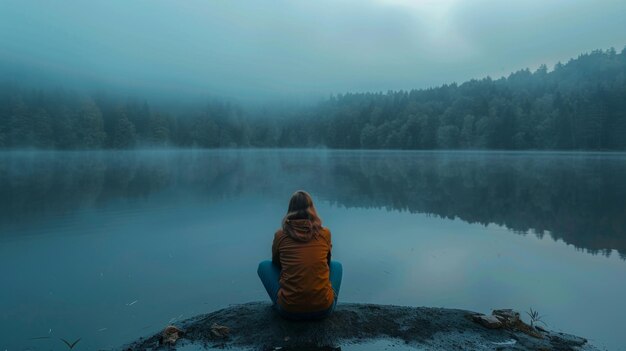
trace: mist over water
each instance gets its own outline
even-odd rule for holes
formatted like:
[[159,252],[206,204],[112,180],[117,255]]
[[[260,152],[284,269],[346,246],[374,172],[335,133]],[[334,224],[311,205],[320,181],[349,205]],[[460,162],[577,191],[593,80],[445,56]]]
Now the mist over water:
[[220,202],[224,199],[249,196],[274,197],[298,188],[308,189],[321,199],[343,207],[372,208],[428,214],[443,218],[458,219],[471,223],[503,225],[515,232],[524,233],[531,232],[541,237],[548,235],[595,254],[610,254],[613,249],[626,259],[626,206],[622,201],[626,194],[626,185],[622,178],[626,173],[626,156],[621,153],[480,152],[326,151],[304,150],[228,150],[222,151],[184,150],[154,150],[150,151],[52,152],[4,152],[0,158],[0,195],[9,201],[0,201],[0,224],[27,227],[38,220],[73,214],[77,211],[96,210],[111,201],[122,199],[137,201],[162,193],[173,191],[180,197],[169,201],[200,198],[204,201]]
[[343,263],[345,272],[340,301],[459,308],[488,312],[493,308],[538,309],[551,328],[588,337],[594,344],[614,349],[625,342],[618,331],[624,307],[626,260],[625,184],[626,158],[625,154],[553,153],[266,150],[157,150],[147,151],[53,152],[2,152],[0,160],[0,271],[10,289],[0,290],[1,330],[10,330],[0,345],[7,349],[49,349],[61,338],[82,338],[82,348],[111,348],[161,329],[163,325],[233,304],[267,299],[256,275],[256,263],[269,257],[272,238],[286,209],[289,195],[298,188],[312,192],[321,217],[333,234],[333,256]]
[[496,308],[539,311],[549,328],[587,337],[593,345],[615,350],[626,344],[623,332],[626,286],[626,212],[626,1],[364,0],[299,2],[287,1],[67,1],[5,0],[0,1],[0,277],[0,350],[54,350],[80,338],[79,350],[108,350],[159,331],[168,324],[234,304],[268,299],[255,271],[259,261],[269,259],[271,240],[285,213],[290,194],[301,188],[311,193],[323,222],[333,232],[333,257],[343,263],[344,275],[340,301],[466,309],[486,313]]

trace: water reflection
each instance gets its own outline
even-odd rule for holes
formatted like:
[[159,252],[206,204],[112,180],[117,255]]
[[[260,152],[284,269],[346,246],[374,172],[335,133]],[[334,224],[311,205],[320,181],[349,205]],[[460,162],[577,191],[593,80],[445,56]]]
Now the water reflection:
[[[153,151],[131,152],[76,152],[60,153],[16,152],[0,154],[0,231],[3,236],[34,234],[38,224],[49,218],[102,207],[114,201],[144,201],[151,206],[173,206],[177,203],[193,201],[211,202],[253,194],[275,199],[286,197],[293,189],[306,188],[319,198],[334,204],[351,208],[379,208],[430,214],[446,218],[459,218],[469,223],[498,224],[520,233],[534,232],[540,237],[546,234],[593,253],[608,255],[615,249],[626,260],[626,156],[617,154],[494,153],[291,151],[248,151]],[[148,200],[155,196],[163,196],[165,204]]]

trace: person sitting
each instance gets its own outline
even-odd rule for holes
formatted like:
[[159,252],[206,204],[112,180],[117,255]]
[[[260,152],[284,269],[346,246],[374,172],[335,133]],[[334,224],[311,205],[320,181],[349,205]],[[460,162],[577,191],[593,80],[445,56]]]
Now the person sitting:
[[324,318],[332,313],[336,306],[342,278],[342,265],[336,261],[331,261],[331,251],[332,247],[330,230],[323,226],[314,206],[311,196],[306,191],[296,191],[290,199],[287,213],[282,222],[282,227],[275,233],[272,246],[272,261],[262,261],[258,267],[258,274],[275,308],[282,317],[295,320]]

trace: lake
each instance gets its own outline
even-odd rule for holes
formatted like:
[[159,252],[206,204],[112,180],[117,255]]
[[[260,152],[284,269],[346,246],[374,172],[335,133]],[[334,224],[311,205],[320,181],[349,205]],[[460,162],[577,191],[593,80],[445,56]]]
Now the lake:
[[268,299],[256,274],[257,262],[269,258],[273,235],[285,213],[289,197],[295,190],[305,189],[313,195],[320,216],[333,235],[333,258],[344,263],[344,277],[339,301],[458,308],[488,313],[495,308],[513,308],[521,311],[538,310],[549,327],[589,338],[593,344],[610,349],[623,348],[626,299],[626,155],[609,153],[340,151],[308,150],[157,150],[149,151],[55,152],[0,152],[0,272],[3,282],[0,292],[0,350],[45,350],[66,348],[59,339],[81,340],[76,349],[109,349],[157,331],[169,323],[238,303]]

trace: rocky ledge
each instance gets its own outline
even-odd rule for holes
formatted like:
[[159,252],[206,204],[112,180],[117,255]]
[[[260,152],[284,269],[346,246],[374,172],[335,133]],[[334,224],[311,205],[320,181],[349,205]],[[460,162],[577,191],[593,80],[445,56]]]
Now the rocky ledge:
[[162,332],[127,345],[122,350],[153,350],[183,347],[187,349],[192,345],[196,348],[236,348],[266,350],[292,350],[296,349],[323,350],[340,349],[341,345],[365,343],[382,338],[395,340],[403,345],[423,350],[597,350],[583,338],[529,326],[519,319],[519,314],[510,310],[499,310],[490,315],[483,315],[469,311],[454,309],[362,304],[340,304],[332,315],[324,320],[295,322],[285,320],[278,316],[267,303],[254,302],[230,307],[186,320],[175,326],[169,326]]

